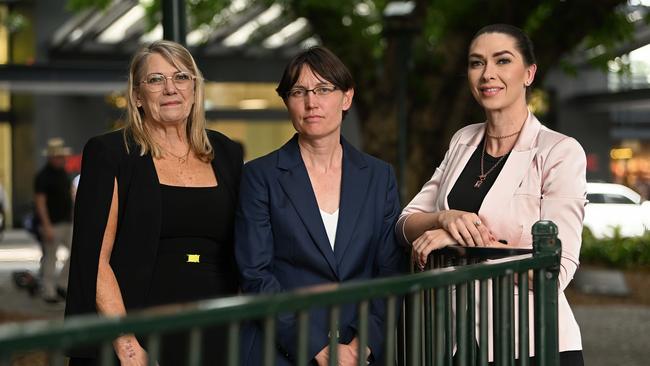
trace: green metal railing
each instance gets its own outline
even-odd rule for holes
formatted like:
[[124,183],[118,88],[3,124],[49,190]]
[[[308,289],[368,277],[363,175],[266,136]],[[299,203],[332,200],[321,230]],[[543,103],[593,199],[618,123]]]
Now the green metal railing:
[[[418,324],[415,329],[406,328],[403,343],[413,348],[401,354],[400,365],[488,365],[489,332],[492,332],[493,346],[493,359],[495,366],[515,365],[528,366],[528,357],[515,358],[515,339],[518,340],[518,355],[529,355],[529,292],[534,288],[535,350],[537,365],[559,365],[557,322],[557,279],[561,254],[561,245],[557,235],[557,227],[549,221],[541,221],[533,226],[534,249],[447,247],[434,253],[427,264],[427,270],[472,268],[471,277],[456,276],[458,280],[454,285],[431,288],[423,291],[422,299],[406,298],[405,314],[410,317],[420,316],[424,321],[415,320],[411,323]],[[540,259],[549,255],[554,256],[557,262],[544,268],[536,267],[525,268],[526,264],[520,262],[522,258]],[[510,270],[498,273],[484,264],[477,264],[491,259],[493,263],[510,263]],[[517,317],[518,331],[515,335],[514,306],[518,307]],[[490,309],[492,313],[492,328],[487,327]],[[529,273],[533,269],[532,288],[530,288]],[[515,304],[515,285],[518,293],[526,296],[518,296]],[[414,349],[421,344],[425,346],[421,349]],[[452,310],[455,299],[455,311]]]
[[[560,245],[555,224],[547,221],[535,224],[533,228],[534,246],[533,253],[500,249],[476,248],[452,248],[441,251],[431,258],[434,267],[453,266],[395,277],[348,283],[324,285],[292,292],[269,295],[231,297],[188,304],[161,307],[133,313],[123,318],[78,317],[64,322],[36,322],[0,326],[0,365],[10,365],[12,358],[25,352],[44,351],[48,353],[51,365],[65,365],[64,351],[78,346],[99,345],[101,365],[115,365],[115,359],[111,341],[120,334],[131,333],[147,337],[146,348],[150,357],[150,364],[154,365],[161,347],[161,336],[170,332],[187,331],[189,346],[187,366],[201,365],[201,342],[203,329],[216,325],[226,325],[228,335],[228,365],[239,365],[239,323],[257,318],[264,327],[265,365],[272,366],[275,361],[275,323],[277,314],[294,313],[298,320],[297,365],[308,365],[308,316],[310,309],[328,307],[330,318],[330,365],[337,365],[338,319],[341,305],[355,303],[358,307],[359,331],[359,354],[364,354],[368,338],[369,304],[371,300],[384,299],[387,305],[387,316],[385,330],[385,365],[487,365],[488,332],[493,332],[495,365],[514,365],[514,338],[519,337],[519,355],[528,355],[528,296],[519,296],[519,335],[514,335],[514,286],[523,294],[529,293],[528,273],[533,270],[535,349],[537,365],[559,366],[557,318],[557,278],[560,260]],[[488,312],[488,289],[492,282],[494,328],[489,330],[485,322]],[[402,298],[406,300],[401,325],[398,327],[397,311]],[[476,283],[479,295],[479,313],[474,312]],[[527,357],[521,357],[518,365],[527,365]],[[479,324],[478,338],[474,329],[477,320]],[[358,365],[365,365],[367,361],[360,359]],[[490,258],[496,259],[488,262],[476,263]],[[456,311],[451,315],[454,302]]]

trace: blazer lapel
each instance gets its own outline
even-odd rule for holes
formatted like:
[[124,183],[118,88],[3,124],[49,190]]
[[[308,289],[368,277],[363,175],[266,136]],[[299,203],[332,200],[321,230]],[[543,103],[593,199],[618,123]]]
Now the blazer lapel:
[[[512,200],[513,195],[530,169],[530,165],[535,156],[538,149],[536,145],[537,137],[541,128],[541,123],[529,112],[528,118],[524,125],[520,136],[512,150],[501,171],[492,187],[486,195],[478,214],[487,221],[491,217],[503,217],[505,205]],[[497,227],[492,229],[496,231],[500,231]]]
[[338,263],[340,263],[349,245],[360,213],[366,198],[369,179],[369,170],[362,154],[353,147],[341,136],[341,143],[343,147],[342,175],[341,180],[341,188],[339,208],[339,216],[336,234],[334,253]]
[[279,177],[279,182],[283,190],[288,197],[297,213],[310,235],[316,246],[325,258],[332,270],[338,280],[338,270],[335,257],[329,242],[311,183],[303,161],[301,157],[297,140],[297,135],[293,135],[295,136],[280,149],[278,159],[278,166],[283,172]]

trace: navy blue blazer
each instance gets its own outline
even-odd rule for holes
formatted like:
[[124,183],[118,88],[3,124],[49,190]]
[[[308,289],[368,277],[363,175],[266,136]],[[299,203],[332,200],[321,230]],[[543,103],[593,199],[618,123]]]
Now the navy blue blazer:
[[[342,138],[343,162],[338,224],[333,251],[329,242],[309,177],[300,153],[296,135],[280,149],[246,164],[243,171],[235,228],[235,251],[243,291],[247,293],[276,293],[319,284],[369,279],[399,273],[404,270],[405,256],[394,235],[394,227],[400,211],[395,175],[390,165],[357,150]],[[279,316],[276,323],[277,365],[293,364],[297,353],[296,320],[293,315]],[[385,303],[379,300],[371,303],[369,322],[369,344],[374,362],[381,360],[384,339]],[[313,357],[328,344],[328,314],[326,309],[317,309],[310,312],[309,356]],[[242,351],[244,364],[261,365],[263,332],[256,324],[243,329]],[[341,307],[340,326],[340,343],[349,343],[356,336],[357,310],[355,305]]]

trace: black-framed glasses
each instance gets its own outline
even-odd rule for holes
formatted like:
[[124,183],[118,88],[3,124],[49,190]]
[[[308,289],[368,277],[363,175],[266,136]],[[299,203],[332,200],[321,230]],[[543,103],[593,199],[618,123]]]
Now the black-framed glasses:
[[170,76],[166,76],[160,73],[154,73],[147,75],[145,79],[140,83],[144,83],[151,92],[156,92],[161,91],[164,89],[167,79],[170,79],[178,90],[184,90],[191,86],[196,78],[197,77],[187,72],[179,71]]
[[287,94],[287,97],[296,99],[301,98],[305,98],[310,91],[315,95],[322,96],[328,95],[338,89],[337,87],[333,86],[320,86],[312,89],[308,89],[300,87],[291,89]]

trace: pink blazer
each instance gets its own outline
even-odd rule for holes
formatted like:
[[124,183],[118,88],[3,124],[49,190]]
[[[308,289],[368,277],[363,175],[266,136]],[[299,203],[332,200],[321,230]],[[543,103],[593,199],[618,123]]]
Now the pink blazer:
[[[540,219],[551,220],[557,225],[562,245],[562,255],[559,279],[560,290],[558,302],[560,351],[582,350],[580,331],[563,292],[573,277],[579,263],[579,257],[586,191],[586,159],[584,151],[576,140],[542,126],[533,114],[529,113],[520,135],[494,184],[486,196],[478,212],[481,219],[498,239],[505,239],[510,245],[518,247],[532,247],[531,226]],[[417,212],[434,212],[449,209],[447,197],[463,169],[483,138],[485,129],[485,122],[462,128],[452,137],[449,148],[443,161],[430,179],[402,212],[397,224],[398,235],[403,242],[407,242],[404,232],[404,224],[410,215]],[[531,344],[531,355],[535,352]],[[532,300],[530,312],[532,316]]]

